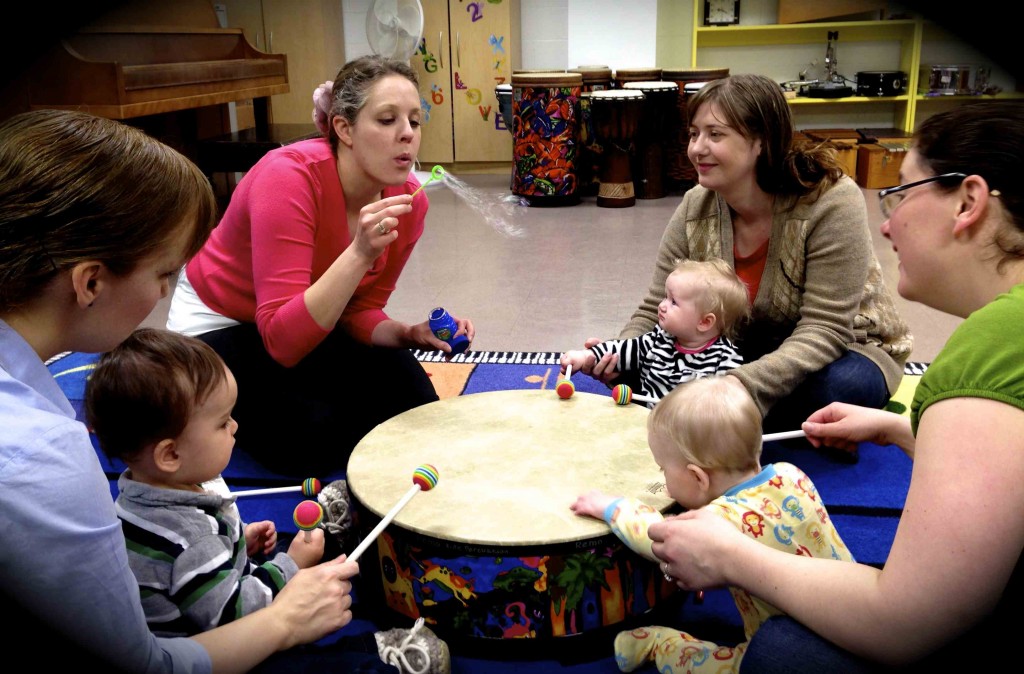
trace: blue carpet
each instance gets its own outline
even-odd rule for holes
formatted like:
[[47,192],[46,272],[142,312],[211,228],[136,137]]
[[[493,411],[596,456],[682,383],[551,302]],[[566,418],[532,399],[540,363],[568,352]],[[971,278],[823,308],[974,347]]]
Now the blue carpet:
[[[880,567],[888,556],[909,484],[911,462],[897,447],[862,444],[857,464],[842,463],[810,448],[805,441],[765,444],[763,463],[784,460],[800,466],[814,481],[844,540],[859,561]],[[611,642],[617,629],[565,638],[552,645],[542,640],[520,646],[523,642],[452,644],[453,673],[498,673],[527,671],[540,673],[603,674],[618,671],[611,654]],[[440,361],[435,353],[415,352],[442,397],[491,391],[529,388],[554,389],[558,378],[558,353],[482,353],[458,355],[451,363]],[[703,604],[696,604],[682,593],[666,602],[651,615],[622,627],[656,623],[674,624],[701,637],[727,644],[742,639],[741,621],[727,590],[707,591]],[[291,515],[298,498],[295,493],[239,498],[239,508],[245,521],[272,520],[285,535],[297,532]],[[73,353],[57,357],[47,365],[81,418],[85,382],[96,361],[96,355]],[[237,447],[223,476],[233,491],[295,484],[295,480],[267,470],[247,455],[242,447]],[[388,618],[373,613],[356,599],[356,620],[344,632],[349,635],[370,632],[384,626]],[[577,390],[607,395],[607,388],[587,376],[572,377]],[[116,496],[116,477],[124,467],[113,463],[96,450],[111,483],[111,494]],[[921,364],[909,364],[907,380],[921,373]],[[324,484],[344,474],[319,476]]]

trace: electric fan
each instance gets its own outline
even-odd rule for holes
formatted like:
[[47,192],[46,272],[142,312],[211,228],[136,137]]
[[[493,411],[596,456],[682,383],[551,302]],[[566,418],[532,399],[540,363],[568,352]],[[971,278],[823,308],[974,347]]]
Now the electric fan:
[[419,0],[374,0],[367,12],[366,29],[368,43],[375,54],[403,61],[410,59],[417,48],[422,36],[424,19],[422,7]]

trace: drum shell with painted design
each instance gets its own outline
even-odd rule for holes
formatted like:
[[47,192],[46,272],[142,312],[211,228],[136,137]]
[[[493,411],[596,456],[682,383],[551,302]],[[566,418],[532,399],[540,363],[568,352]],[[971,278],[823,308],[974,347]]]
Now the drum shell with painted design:
[[635,191],[631,164],[634,151],[634,141],[644,105],[644,95],[642,91],[630,89],[614,89],[614,90],[591,92],[590,104],[595,135],[604,150],[600,171],[600,183],[597,205],[610,208],[629,207],[635,205]]
[[512,192],[527,199],[530,205],[545,206],[571,205],[579,202],[577,169],[580,113],[579,100],[582,84],[582,75],[578,73],[553,72],[520,73],[514,72],[512,76],[513,100],[513,165]]

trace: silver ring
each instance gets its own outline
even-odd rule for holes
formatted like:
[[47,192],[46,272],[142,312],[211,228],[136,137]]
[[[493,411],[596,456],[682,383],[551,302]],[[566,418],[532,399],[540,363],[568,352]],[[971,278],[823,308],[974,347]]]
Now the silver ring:
[[376,223],[376,228],[381,235],[387,235],[390,230],[381,222]]
[[669,582],[675,582],[675,578],[674,578],[667,573],[665,573],[664,576],[665,580]]

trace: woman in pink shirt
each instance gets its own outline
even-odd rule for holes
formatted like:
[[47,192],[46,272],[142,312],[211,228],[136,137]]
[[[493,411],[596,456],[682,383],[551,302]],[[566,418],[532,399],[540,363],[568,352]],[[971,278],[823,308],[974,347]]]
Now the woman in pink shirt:
[[[239,421],[238,446],[273,470],[292,475],[324,474],[344,467],[349,452],[367,431],[396,414],[437,399],[435,389],[409,348],[450,350],[450,346],[433,335],[427,323],[409,324],[388,317],[384,308],[424,227],[428,201],[411,172],[419,149],[421,109],[416,74],[404,63],[370,55],[347,63],[333,81],[325,137],[294,143],[269,152],[240,180],[222,219],[205,246],[183,269],[172,302],[168,328],[206,340],[221,356],[238,379],[239,396],[233,416]],[[460,332],[472,340],[475,330],[469,320],[456,318]]]

